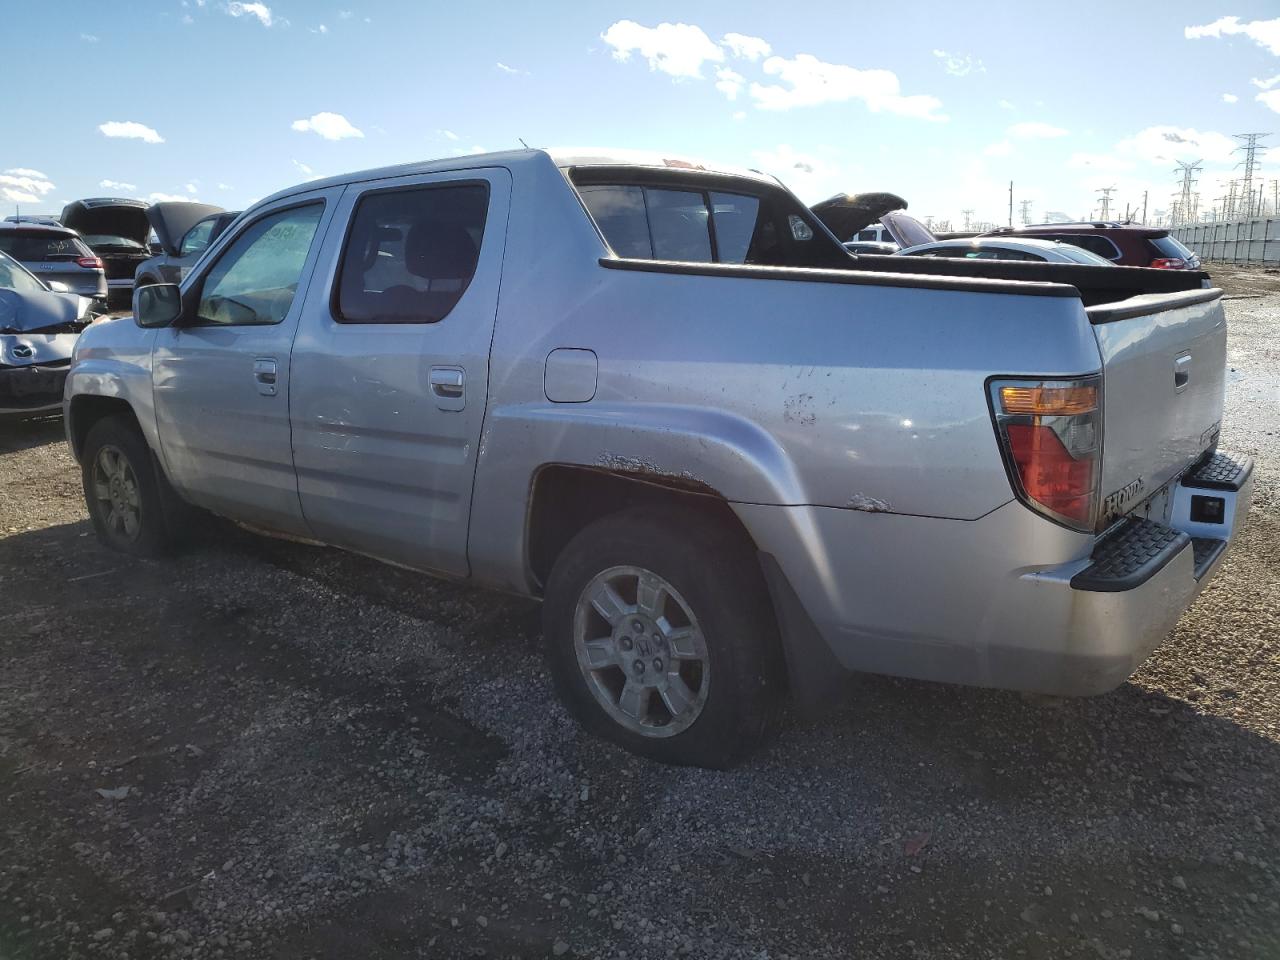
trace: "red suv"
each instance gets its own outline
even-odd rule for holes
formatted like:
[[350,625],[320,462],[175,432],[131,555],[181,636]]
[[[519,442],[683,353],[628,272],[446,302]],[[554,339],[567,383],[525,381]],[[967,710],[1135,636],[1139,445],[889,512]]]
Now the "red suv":
[[1091,251],[1118,265],[1167,269],[1200,270],[1200,258],[1168,233],[1167,229],[1128,223],[1096,221],[1092,222],[1040,224],[992,230],[987,236],[1014,235],[1061,241]]

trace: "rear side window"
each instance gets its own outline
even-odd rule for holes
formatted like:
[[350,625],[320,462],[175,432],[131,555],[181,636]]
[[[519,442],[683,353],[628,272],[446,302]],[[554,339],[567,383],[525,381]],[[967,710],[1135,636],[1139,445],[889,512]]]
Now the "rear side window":
[[335,298],[335,320],[346,323],[434,323],[446,317],[461,299],[474,276],[482,243],[489,201],[488,185],[483,182],[451,184],[372,193],[363,197],[356,206],[344,253]]
[[1111,240],[1105,237],[1096,235],[1041,235],[1036,236],[1042,239],[1053,239],[1082,248],[1098,255],[1108,260],[1118,260],[1122,254]]
[[847,262],[847,256],[825,236],[816,235],[805,218],[770,197],[725,192],[622,184],[588,184],[577,187],[582,200],[612,250],[622,258],[778,266],[828,266]]
[[198,323],[209,325],[266,325],[280,323],[287,314],[296,294],[302,271],[323,211],[323,203],[314,203],[266,215],[245,228],[232,242],[204,278],[196,314]]
[[1148,241],[1156,256],[1161,258],[1190,259],[1194,258],[1195,254],[1174,237],[1170,236],[1151,238]]
[[72,234],[45,233],[0,232],[0,250],[20,261],[74,260],[83,257],[93,256],[92,251],[88,249],[78,237]]

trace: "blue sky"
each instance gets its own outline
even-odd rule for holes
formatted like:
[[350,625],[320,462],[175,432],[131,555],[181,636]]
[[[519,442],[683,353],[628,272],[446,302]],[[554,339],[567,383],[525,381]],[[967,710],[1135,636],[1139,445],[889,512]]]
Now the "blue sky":
[[890,190],[904,195],[917,215],[1004,222],[1009,179],[1038,218],[1052,210],[1078,216],[1097,212],[1096,188],[1115,185],[1119,212],[1149,191],[1151,212],[1169,205],[1175,159],[1204,159],[1201,207],[1209,208],[1236,172],[1231,133],[1277,130],[1260,168],[1268,183],[1280,175],[1280,18],[1276,2],[1074,2],[1013,4],[935,3],[711,3],[445,4],[308,0],[19,3],[3,0],[6,35],[41,53],[8,92],[5,134],[0,140],[0,206],[56,211],[68,200],[89,196],[188,197],[236,209],[299,180],[380,165],[528,143],[654,149],[769,170],[811,203],[837,191]]

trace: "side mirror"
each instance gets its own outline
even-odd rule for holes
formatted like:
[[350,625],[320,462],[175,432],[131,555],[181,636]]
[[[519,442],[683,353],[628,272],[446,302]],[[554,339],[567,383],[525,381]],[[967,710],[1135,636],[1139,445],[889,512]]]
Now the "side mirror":
[[61,281],[52,280],[47,282],[47,285],[52,292],[59,293],[70,293],[71,291],[70,287],[65,283]]
[[144,328],[154,328],[170,326],[181,317],[182,307],[180,288],[175,284],[150,284],[139,287],[135,286],[133,297],[133,312],[136,324]]

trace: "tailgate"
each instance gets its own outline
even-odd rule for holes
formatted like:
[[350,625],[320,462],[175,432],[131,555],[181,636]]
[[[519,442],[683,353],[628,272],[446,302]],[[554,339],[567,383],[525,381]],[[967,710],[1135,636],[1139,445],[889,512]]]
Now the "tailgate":
[[1168,294],[1147,295],[1087,309],[1103,360],[1103,447],[1100,524],[1104,526],[1141,504],[1216,445],[1223,411],[1227,329],[1219,288]]

